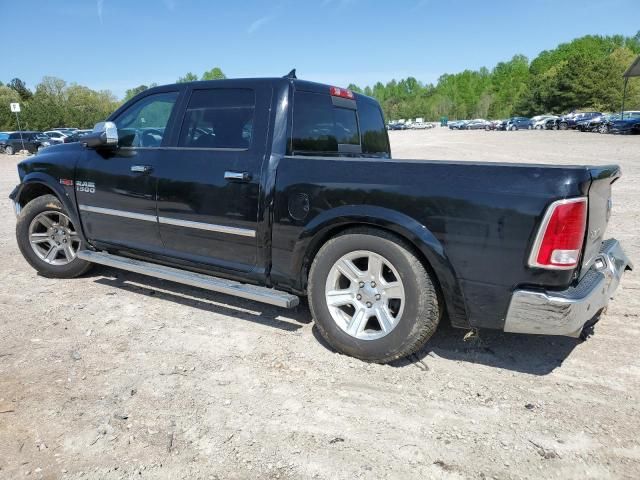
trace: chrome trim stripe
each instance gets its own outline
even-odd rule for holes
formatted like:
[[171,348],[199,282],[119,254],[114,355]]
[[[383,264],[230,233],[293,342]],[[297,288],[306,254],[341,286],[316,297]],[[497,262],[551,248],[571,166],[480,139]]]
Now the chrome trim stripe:
[[154,215],[150,215],[137,213],[126,211],[105,208],[86,205],[81,204],[78,208],[82,211],[121,217],[133,219],[153,222],[157,222],[157,217]]
[[158,222],[163,224],[203,230],[227,234],[249,237],[255,238],[256,234],[256,230],[213,224],[183,220],[166,217],[162,217],[119,210],[105,208],[86,205],[79,205],[79,209],[82,211],[115,216],[153,222]]
[[159,222],[163,224],[210,231],[220,233],[249,237],[256,237],[256,231],[254,230],[207,223],[197,222],[165,217],[159,217]]

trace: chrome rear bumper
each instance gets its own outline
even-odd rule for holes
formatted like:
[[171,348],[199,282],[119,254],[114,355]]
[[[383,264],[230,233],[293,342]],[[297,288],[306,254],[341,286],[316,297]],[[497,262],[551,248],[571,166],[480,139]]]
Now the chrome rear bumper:
[[507,314],[504,327],[504,332],[569,336],[579,337],[585,325],[597,315],[608,303],[618,286],[624,271],[634,268],[617,240],[611,239],[603,242],[600,254],[596,259],[593,265],[576,286],[563,291],[541,291],[521,289],[514,291]]

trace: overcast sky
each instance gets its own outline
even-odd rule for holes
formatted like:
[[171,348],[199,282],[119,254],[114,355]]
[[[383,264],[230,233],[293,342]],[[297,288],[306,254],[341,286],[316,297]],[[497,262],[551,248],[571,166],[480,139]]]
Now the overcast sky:
[[296,66],[300,78],[344,86],[352,82],[362,86],[411,75],[424,82],[435,82],[441,74],[492,66],[520,52],[532,58],[541,51],[586,34],[615,34],[634,35],[640,28],[640,0],[533,0],[527,1],[359,0],[275,1],[139,0],[72,0],[56,1],[19,0],[2,2],[0,35],[5,61],[0,69],[0,80],[5,82],[20,76],[31,89],[45,75],[52,75],[97,89],[109,89],[121,97],[126,89],[140,84],[171,83],[189,70],[197,74],[219,65],[229,77],[282,76]]

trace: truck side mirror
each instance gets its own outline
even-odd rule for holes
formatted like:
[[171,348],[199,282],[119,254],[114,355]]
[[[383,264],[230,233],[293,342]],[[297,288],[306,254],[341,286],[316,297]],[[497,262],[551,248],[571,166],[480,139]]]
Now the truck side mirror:
[[93,131],[89,134],[83,137],[81,142],[90,148],[111,147],[116,147],[118,144],[118,132],[115,123],[107,121],[105,122],[100,122],[95,125]]

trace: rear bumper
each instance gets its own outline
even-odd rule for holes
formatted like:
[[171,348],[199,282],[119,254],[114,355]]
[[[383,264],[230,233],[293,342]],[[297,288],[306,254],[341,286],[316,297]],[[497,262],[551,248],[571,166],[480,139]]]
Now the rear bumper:
[[596,317],[608,303],[618,286],[624,272],[633,267],[618,241],[613,239],[603,242],[600,254],[593,265],[576,286],[563,291],[542,291],[519,289],[513,292],[504,327],[504,332],[569,336],[578,338],[586,324]]

